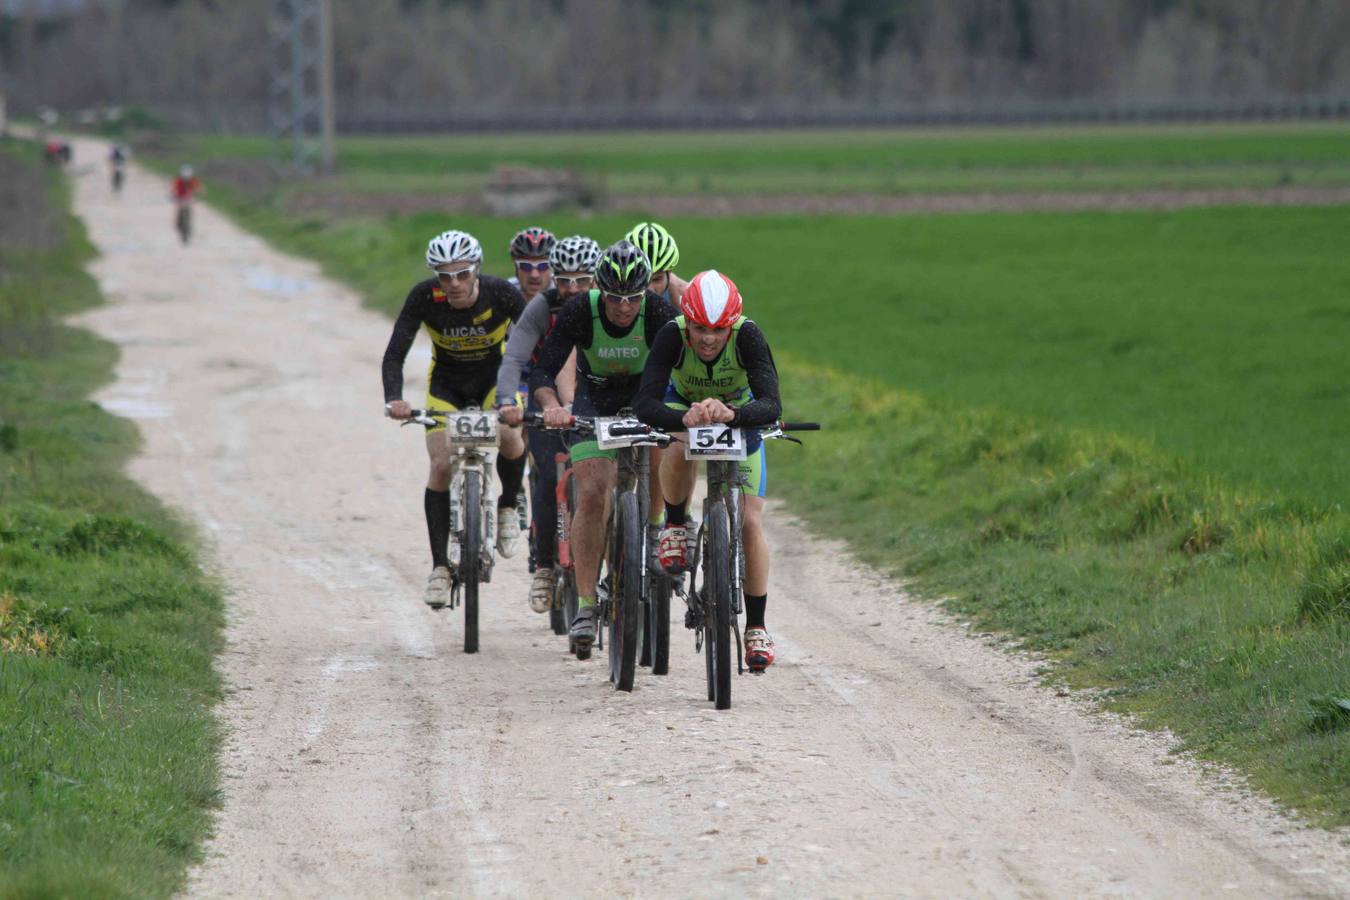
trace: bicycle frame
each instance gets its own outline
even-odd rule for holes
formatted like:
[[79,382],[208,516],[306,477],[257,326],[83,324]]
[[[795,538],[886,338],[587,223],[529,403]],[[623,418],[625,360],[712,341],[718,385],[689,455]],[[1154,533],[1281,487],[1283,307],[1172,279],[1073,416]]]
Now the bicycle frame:
[[479,580],[485,583],[490,582],[492,570],[495,560],[494,553],[496,529],[496,484],[494,464],[496,451],[485,451],[475,447],[452,447],[450,495],[451,508],[450,513],[451,558],[452,570],[456,575],[452,582],[451,607],[457,606],[458,592],[461,586],[460,572],[462,549],[465,543],[464,518],[466,473],[477,472],[482,489],[480,495],[480,559]]

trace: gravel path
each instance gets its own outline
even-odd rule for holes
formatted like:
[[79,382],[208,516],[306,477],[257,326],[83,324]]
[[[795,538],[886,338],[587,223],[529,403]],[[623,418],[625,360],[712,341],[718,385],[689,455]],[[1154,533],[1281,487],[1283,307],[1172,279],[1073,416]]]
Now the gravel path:
[[[701,660],[677,627],[668,678],[641,673],[632,695],[613,692],[598,658],[579,664],[527,606],[524,560],[504,562],[485,594],[481,654],[460,653],[460,620],[419,603],[427,562],[420,500],[425,467],[421,436],[381,419],[378,363],[390,326],[308,263],[278,254],[208,209],[198,209],[198,240],[178,247],[163,182],[133,166],[124,197],[111,197],[101,166],[77,178],[76,205],[102,255],[92,267],[110,302],[81,321],[122,347],[116,380],[97,397],[108,408],[137,420],[146,441],[131,474],[200,525],[213,564],[230,586],[228,646],[219,663],[229,688],[219,712],[228,725],[223,811],[188,893],[197,896],[728,896],[1269,897],[1350,896],[1350,852],[1345,837],[1299,828],[1269,804],[1169,753],[1168,741],[1038,686],[1032,661],[998,650],[854,563],[839,544],[810,537],[780,508],[769,518],[776,555],[769,613],[781,660],[766,676],[737,678],[732,710],[717,714],[704,699]],[[103,159],[103,147],[80,141],[76,160]]]

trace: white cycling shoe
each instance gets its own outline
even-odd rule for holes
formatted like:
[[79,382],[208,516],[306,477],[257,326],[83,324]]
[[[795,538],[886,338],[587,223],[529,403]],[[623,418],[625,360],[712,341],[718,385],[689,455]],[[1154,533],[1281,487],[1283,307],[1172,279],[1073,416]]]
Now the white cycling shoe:
[[450,586],[450,570],[446,567],[442,566],[434,568],[428,579],[423,599],[425,603],[433,609],[442,609],[448,601],[448,597]]
[[504,558],[513,558],[519,550],[521,542],[521,530],[515,508],[501,508],[498,512],[498,526],[496,545],[497,553]]
[[553,604],[554,575],[552,568],[538,568],[533,575],[529,598],[530,607],[536,613],[544,613],[549,611]]

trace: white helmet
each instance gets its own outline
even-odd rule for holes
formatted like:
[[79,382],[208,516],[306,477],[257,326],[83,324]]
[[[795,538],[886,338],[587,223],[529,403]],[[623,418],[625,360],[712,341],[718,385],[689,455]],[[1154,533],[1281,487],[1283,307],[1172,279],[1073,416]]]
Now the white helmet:
[[193,176],[194,172],[192,166],[184,164],[180,168],[180,177],[185,178],[189,178]]
[[431,239],[428,245],[426,259],[429,268],[457,262],[469,262],[480,265],[482,259],[482,249],[477,239],[465,232],[457,230],[448,230]]
[[558,240],[550,254],[550,264],[554,272],[580,272],[593,273],[601,254],[601,249],[596,241],[588,237],[576,235]]

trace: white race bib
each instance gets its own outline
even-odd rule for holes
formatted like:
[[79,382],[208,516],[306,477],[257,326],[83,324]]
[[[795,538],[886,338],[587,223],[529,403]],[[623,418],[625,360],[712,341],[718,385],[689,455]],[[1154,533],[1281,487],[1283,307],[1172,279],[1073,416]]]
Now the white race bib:
[[497,416],[494,411],[457,411],[447,413],[444,420],[446,425],[445,433],[451,444],[473,446],[496,446],[498,442]]
[[689,427],[688,432],[688,441],[685,454],[687,459],[702,460],[714,459],[723,460],[743,460],[747,458],[747,453],[743,430],[723,424]]

